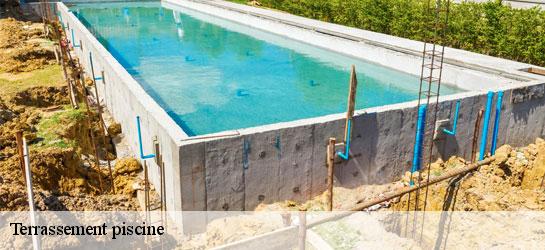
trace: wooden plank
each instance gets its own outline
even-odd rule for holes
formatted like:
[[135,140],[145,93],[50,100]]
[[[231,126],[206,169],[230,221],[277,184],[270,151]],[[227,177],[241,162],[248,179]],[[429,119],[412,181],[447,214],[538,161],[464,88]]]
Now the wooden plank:
[[354,114],[355,106],[355,101],[357,85],[357,78],[356,74],[355,67],[353,64],[351,70],[350,83],[348,95],[347,110],[347,114],[345,128],[345,141],[350,135],[350,131],[348,131],[348,124],[349,120],[351,120]]
[[543,69],[531,67],[529,69],[528,67],[528,72],[530,73],[542,75],[545,75],[545,70]]

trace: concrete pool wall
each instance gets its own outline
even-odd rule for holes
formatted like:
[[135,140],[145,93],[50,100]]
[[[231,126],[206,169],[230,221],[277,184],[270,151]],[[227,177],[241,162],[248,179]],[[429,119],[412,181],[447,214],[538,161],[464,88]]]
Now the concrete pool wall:
[[[189,138],[181,129],[63,4],[58,3],[58,12],[67,28],[67,39],[74,32],[75,53],[89,75],[90,71],[89,52],[92,52],[95,74],[104,71],[105,81],[97,81],[100,98],[117,121],[122,124],[123,132],[135,154],[139,154],[136,126],[136,116],[141,116],[144,153],[153,153],[152,138],[156,137],[160,144],[166,169],[167,209],[179,211],[221,210],[253,210],[258,204],[287,200],[303,201],[323,192],[326,186],[327,169],[325,165],[326,143],[331,136],[341,142],[344,131],[344,114],[338,114]],[[473,130],[478,111],[486,105],[486,91],[505,90],[498,143],[521,146],[545,135],[545,77],[524,72],[519,70],[535,66],[447,48],[444,81],[468,90],[464,93],[442,97],[437,120],[453,119],[455,102],[461,100],[461,108],[457,134],[436,142],[436,156],[446,157],[456,155],[470,158]],[[295,39],[415,74],[420,70],[422,44],[418,42],[293,16],[287,14],[219,1],[203,2],[199,1],[169,0],[163,2],[165,7],[182,10],[187,9],[234,20]],[[409,169],[412,158],[417,111],[415,101],[355,111],[351,160],[336,164],[336,186],[354,187],[358,185],[389,182],[398,178]],[[152,184],[159,187],[158,168],[153,160],[148,160]],[[182,225],[184,218],[176,218]]]

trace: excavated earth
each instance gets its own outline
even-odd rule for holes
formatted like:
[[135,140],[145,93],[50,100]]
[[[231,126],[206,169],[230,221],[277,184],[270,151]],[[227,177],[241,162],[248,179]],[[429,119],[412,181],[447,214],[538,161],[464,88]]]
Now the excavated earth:
[[[0,19],[0,75],[4,80],[0,79],[1,88],[12,92],[5,91],[0,98],[0,211],[16,211],[28,209],[26,189],[21,166],[19,160],[15,135],[15,131],[22,131],[29,145],[31,167],[36,206],[38,210],[61,210],[84,211],[111,210],[137,210],[136,189],[140,181],[138,174],[142,168],[136,159],[116,159],[111,143],[111,138],[107,138],[106,143],[98,143],[100,170],[95,167],[93,144],[89,135],[93,134],[96,139],[101,137],[97,113],[91,111],[91,118],[87,114],[83,104],[79,105],[80,109],[73,109],[70,104],[68,90],[62,82],[49,82],[51,78],[32,77],[46,70],[58,75],[62,74],[62,68],[51,68],[57,63],[51,40],[44,35],[43,25],[39,23],[23,22],[10,18]],[[106,161],[106,156],[112,161],[113,172],[116,194],[114,194]],[[11,79],[33,79],[31,83],[22,84]],[[109,131],[120,133],[118,126],[113,126]]]
[[[545,171],[545,140],[539,138],[527,147],[515,148],[505,145],[497,149],[494,161],[490,164],[481,166],[477,171],[430,186],[426,210],[439,211],[449,210],[460,211],[545,211],[545,185],[544,181]],[[431,176],[439,176],[449,170],[466,166],[468,164],[462,159],[454,157],[445,162],[439,161],[431,164]],[[407,204],[407,197],[403,197],[399,203],[391,207],[397,210],[406,210]],[[411,175],[407,172],[403,179],[403,183],[407,186]],[[411,207],[414,207],[414,194],[411,200]],[[426,179],[425,170],[422,177]],[[425,200],[423,195],[420,200]]]

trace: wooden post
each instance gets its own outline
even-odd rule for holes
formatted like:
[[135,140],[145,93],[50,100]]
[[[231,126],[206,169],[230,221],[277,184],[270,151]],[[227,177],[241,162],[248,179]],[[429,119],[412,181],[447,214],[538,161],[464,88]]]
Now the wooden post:
[[299,243],[298,241],[299,250],[305,250],[306,246],[306,234],[307,228],[306,215],[306,211],[299,211]]
[[357,86],[357,79],[355,67],[353,64],[351,70],[350,83],[348,95],[347,110],[346,118],[345,131],[345,141],[351,136],[351,132],[348,129],[348,124],[349,120],[352,120],[354,114],[355,106],[355,101]]
[[[22,138],[23,144],[23,152],[25,169],[24,174],[25,172],[25,177],[27,190],[29,210],[30,216],[31,225],[36,227],[35,209],[33,192],[32,187],[32,181],[29,154],[27,143],[25,139],[26,138]],[[37,235],[32,235],[33,246],[33,250],[37,250],[41,249],[40,242]]]
[[19,130],[20,131],[16,131],[16,140],[18,153],[19,157],[20,167],[24,183],[25,181],[26,183],[25,174],[25,168],[23,146],[23,132]]
[[329,143],[327,147],[327,160],[328,172],[327,187],[328,211],[332,211],[333,207],[333,185],[334,167],[335,151],[335,147],[336,139],[334,138],[330,138]]

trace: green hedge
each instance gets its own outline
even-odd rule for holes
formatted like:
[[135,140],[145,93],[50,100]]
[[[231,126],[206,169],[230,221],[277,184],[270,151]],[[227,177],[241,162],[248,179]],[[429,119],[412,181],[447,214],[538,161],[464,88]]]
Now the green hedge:
[[[500,0],[483,3],[464,2],[459,4],[451,4],[451,12],[448,31],[444,42],[447,46],[538,65],[545,66],[545,12],[536,8],[530,9],[516,9],[502,5]],[[425,24],[430,21],[430,16],[424,10],[427,4],[427,0],[259,0],[263,7],[272,8],[288,12],[293,14],[373,31],[416,40],[422,40],[427,37],[425,28],[430,26]],[[234,0],[238,3],[242,0]]]

